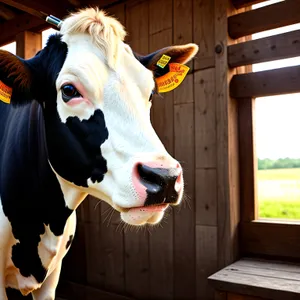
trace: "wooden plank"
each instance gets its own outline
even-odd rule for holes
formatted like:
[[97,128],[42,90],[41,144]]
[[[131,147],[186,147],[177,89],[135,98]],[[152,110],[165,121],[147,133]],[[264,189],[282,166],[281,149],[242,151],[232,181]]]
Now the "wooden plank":
[[294,67],[289,67],[278,69],[258,72],[246,74],[235,75],[232,79],[230,83],[230,93],[232,97],[237,98],[253,98],[284,94],[295,93],[300,92],[300,69],[299,65]]
[[[104,266],[104,281],[103,286],[105,290],[112,291],[122,294],[125,292],[125,279],[124,240],[124,233],[121,229],[120,225],[120,215],[117,211],[112,211],[112,214],[108,216],[107,220],[102,223],[101,230],[101,235],[102,251]],[[102,214],[105,214],[110,207],[109,205],[103,202],[101,205]]]
[[[300,296],[300,289],[299,285],[300,277],[300,273],[290,272],[284,270],[280,270],[280,265],[278,265],[278,270],[269,270],[265,268],[263,261],[260,261],[260,267],[251,267],[251,263],[244,265],[242,261],[238,261],[223,269],[209,277],[209,280],[216,289],[235,293],[275,300],[284,299],[298,299]],[[298,265],[298,271],[300,271],[300,267]],[[236,298],[240,300],[244,298]]]
[[243,221],[250,222],[258,218],[257,191],[257,162],[255,142],[255,99],[247,98],[248,99],[243,99],[239,102],[238,111],[239,140],[240,177],[241,207],[241,220]]
[[126,24],[126,19],[125,4],[123,3],[119,3],[121,4],[116,4],[106,9],[107,13],[108,11],[110,15],[111,15],[118,19],[118,20],[124,27]]
[[[196,294],[195,275],[195,194],[194,190],[195,184],[195,154],[194,107],[193,103],[175,105],[174,111],[175,129],[175,156],[182,164],[184,172],[185,187],[186,203],[182,203],[180,208],[174,214],[174,299],[195,299]],[[176,99],[177,95],[175,91],[174,98]]]
[[36,32],[49,27],[45,21],[39,18],[32,16],[28,14],[23,14],[19,16],[18,17],[18,18],[7,21],[1,24],[0,25],[0,33],[1,31],[0,40],[0,46],[7,44],[14,41],[16,37],[20,32],[22,27],[22,31],[29,31]]
[[42,34],[40,33],[36,33],[28,31],[23,31],[16,36],[16,54],[20,57],[24,58],[25,59],[29,59],[36,55],[37,52],[42,49]]
[[228,62],[230,67],[235,67],[270,61],[298,56],[300,52],[300,30],[290,32],[281,34],[238,44],[232,45],[228,47]]
[[218,213],[217,217],[218,223],[218,263],[219,269],[234,261],[238,256],[238,245],[237,228],[239,221],[239,174],[238,151],[237,104],[234,100],[230,98],[228,84],[233,74],[233,70],[228,70],[227,52],[228,38],[227,17],[229,13],[232,13],[232,9],[228,5],[227,1],[219,0],[215,0],[215,37],[216,45],[220,46],[222,50],[219,54],[216,54],[216,66],[215,71],[216,85],[215,94],[216,100],[217,156],[217,181]]
[[[150,10],[150,12],[153,12],[149,26],[149,31],[150,35],[161,32],[161,31],[169,29],[172,29],[172,9],[173,5],[172,4],[173,0],[164,0],[163,5],[161,1],[162,0],[151,0],[149,4]],[[170,43],[168,46],[171,45]]]
[[294,24],[300,22],[300,14],[298,13],[300,9],[300,0],[288,0],[290,1],[285,1],[253,10],[238,14],[232,16],[228,18],[228,32],[230,37],[234,39],[244,36],[250,35],[259,32],[272,29]]
[[[196,295],[195,268],[195,197],[195,136],[193,80],[193,74],[190,74],[179,88],[174,91],[174,103],[176,103],[174,110],[174,135],[175,139],[174,144],[174,155],[182,164],[184,173],[185,187],[185,198],[178,211],[174,213],[174,299],[195,299]],[[193,0],[173,0],[173,40],[174,44],[185,44],[193,41]],[[193,71],[194,60],[187,64]]]
[[97,224],[98,223],[84,223],[84,236],[85,240],[84,241],[86,248],[86,257],[85,255],[86,263],[86,280],[87,284],[96,288],[102,288],[105,283],[105,256],[103,243],[106,241],[102,239],[101,223]]
[[197,156],[196,157],[196,168],[216,168],[216,154],[217,148],[216,141],[216,108],[215,85],[215,69],[208,69],[206,70],[199,71],[194,74],[195,102],[195,124],[196,132],[195,143]]
[[[166,218],[162,223],[163,228],[158,228],[149,236],[150,276],[150,293],[148,299],[173,299],[174,292],[173,283],[174,274],[173,263],[173,216],[171,215]],[[174,153],[174,103],[173,92],[163,94],[163,98],[157,97],[153,98],[152,117],[152,122],[155,129],[162,142],[172,156]],[[160,32],[150,36],[149,47],[150,52],[157,50],[164,47],[172,45],[172,29],[163,30],[164,26],[164,22],[158,21],[162,14],[158,11],[162,8],[166,9],[167,5],[161,6],[161,1],[150,1],[150,11],[156,12],[150,17],[150,27],[155,28]],[[172,23],[172,15],[168,13],[169,20],[164,21],[167,23]],[[156,27],[158,23],[162,27]],[[152,23],[157,23],[156,25],[152,25]]]
[[256,222],[246,223],[241,223],[240,232],[241,242],[241,252],[245,255],[261,255],[277,257],[282,257],[290,259],[300,259],[300,227],[298,222],[284,223],[279,221],[269,222],[261,220]]
[[196,224],[199,225],[213,226],[217,226],[217,174],[216,169],[197,169],[196,172]]
[[282,271],[292,273],[297,273],[298,276],[300,273],[300,263],[292,262],[294,263],[288,263],[283,261],[271,259],[273,260],[271,260],[256,258],[248,258],[248,257],[239,260],[235,262],[235,265],[241,267],[248,267],[262,269],[269,271],[281,272]]
[[182,83],[176,90],[174,95],[176,95],[176,97],[174,97],[174,103],[175,105],[180,104],[192,103],[194,102],[194,98],[193,94],[194,90],[194,74],[188,74],[185,79]]
[[145,55],[149,53],[149,1],[138,2],[138,3],[134,5],[126,5],[126,16],[127,14],[126,23],[126,29],[128,33],[127,41],[133,50],[138,53]]
[[202,299],[209,300],[214,300],[214,289],[208,283],[207,278],[213,274],[217,269],[218,260],[217,245],[217,227],[213,226],[202,226],[196,225],[196,261],[197,267],[196,271],[197,289],[197,299],[202,300]]
[[7,21],[12,19],[16,17],[18,15],[11,9],[10,9],[6,6],[2,4],[0,4],[0,16],[3,18]]
[[[149,274],[150,270],[149,259],[149,234],[145,227],[137,232],[137,229],[133,228],[133,230],[129,230],[124,234],[125,252],[125,285],[127,293],[139,299],[146,299],[150,293],[150,279]],[[149,53],[149,1],[144,2],[134,2],[136,3],[129,2],[126,6],[126,28],[129,33],[128,41],[133,50],[139,53],[145,54]],[[156,99],[156,101],[160,101],[160,99]]]
[[0,2],[4,3],[8,5],[16,8],[27,13],[43,19],[45,19],[47,15],[51,14],[61,18],[65,16],[67,12],[67,8],[71,8],[69,6],[65,5],[67,3],[63,2],[60,2],[60,5],[55,5],[57,4],[53,1],[49,1],[45,2],[46,1],[28,0],[24,0],[20,1],[14,0],[0,0]]
[[75,283],[68,281],[63,281],[59,286],[57,293],[58,296],[68,300],[94,300],[98,299],[109,300],[134,300],[134,298],[127,297],[116,293],[112,293],[98,289],[93,288],[88,286]]
[[[193,11],[193,0],[173,0],[173,38],[174,44],[182,44],[191,43],[193,40],[193,17],[192,19]],[[191,72],[193,69],[194,59],[187,64]],[[184,27],[183,24],[183,19],[184,21]]]
[[232,2],[234,6],[234,7],[238,9],[239,8],[247,7],[258,3],[265,2],[268,0],[232,0]]
[[194,41],[199,47],[199,52],[198,52],[194,62],[194,69],[196,70],[209,68],[215,66],[214,52],[215,44],[215,37],[214,24],[214,1],[208,0],[205,1],[201,0],[194,0],[193,13]]

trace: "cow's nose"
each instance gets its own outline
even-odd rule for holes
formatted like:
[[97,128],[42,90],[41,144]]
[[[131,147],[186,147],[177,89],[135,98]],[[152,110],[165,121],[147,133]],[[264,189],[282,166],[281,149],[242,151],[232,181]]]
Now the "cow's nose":
[[137,166],[137,175],[138,173],[140,183],[146,188],[147,196],[145,206],[167,203],[170,204],[175,204],[183,187],[182,173],[182,169],[179,164],[174,168],[153,167],[151,164],[147,164],[139,163]]

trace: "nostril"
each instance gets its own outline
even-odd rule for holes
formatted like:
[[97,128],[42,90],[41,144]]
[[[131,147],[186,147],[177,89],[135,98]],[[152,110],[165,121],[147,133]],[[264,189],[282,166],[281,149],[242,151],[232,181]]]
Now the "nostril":
[[138,169],[138,173],[141,179],[150,183],[154,183],[163,186],[164,182],[162,176],[159,174],[158,174],[157,170],[146,165],[142,164],[138,164],[137,169]]

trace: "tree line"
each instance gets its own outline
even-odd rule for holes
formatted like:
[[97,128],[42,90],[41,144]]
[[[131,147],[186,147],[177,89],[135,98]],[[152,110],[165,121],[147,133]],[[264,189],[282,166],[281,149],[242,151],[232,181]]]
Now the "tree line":
[[258,159],[258,168],[259,170],[274,169],[296,168],[300,168],[300,159],[285,158],[281,158],[276,160],[266,159]]

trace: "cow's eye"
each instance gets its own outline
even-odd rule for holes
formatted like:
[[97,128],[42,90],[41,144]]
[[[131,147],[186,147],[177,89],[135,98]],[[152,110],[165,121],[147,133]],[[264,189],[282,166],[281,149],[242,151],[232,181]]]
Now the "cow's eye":
[[67,102],[73,98],[75,97],[79,97],[80,95],[80,94],[74,86],[70,84],[67,84],[62,87],[62,97],[65,102]]

